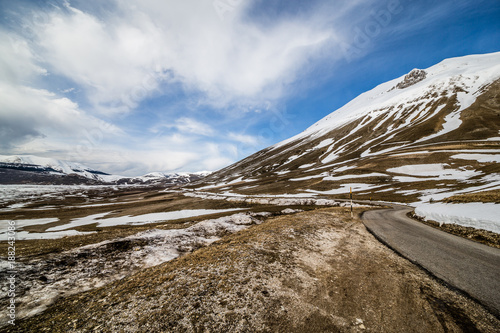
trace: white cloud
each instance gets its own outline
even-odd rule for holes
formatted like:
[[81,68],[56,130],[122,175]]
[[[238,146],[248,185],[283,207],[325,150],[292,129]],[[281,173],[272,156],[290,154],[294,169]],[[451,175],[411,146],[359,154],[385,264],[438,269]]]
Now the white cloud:
[[21,144],[36,138],[50,137],[51,142],[76,143],[87,138],[92,133],[102,141],[107,137],[123,134],[118,128],[108,123],[87,114],[79,108],[77,104],[65,97],[59,97],[46,90],[17,85],[8,84],[0,82],[0,118],[0,140],[3,148],[9,148],[17,144]]
[[126,18],[117,20],[111,16],[108,22],[103,21],[88,13],[83,12],[66,4],[67,10],[57,9],[47,15],[47,19],[33,28],[36,32],[35,45],[41,56],[48,65],[52,72],[66,77],[83,86],[87,91],[88,97],[94,105],[106,111],[121,111],[136,107],[138,102],[155,91],[164,73],[155,61],[162,58],[161,33],[148,18],[137,14],[130,21]]
[[240,133],[234,133],[232,132],[228,134],[228,138],[237,142],[252,146],[255,146],[259,144],[261,140],[260,138],[255,136],[242,134]]
[[0,81],[7,82],[14,84],[19,84],[31,80],[34,76],[46,74],[46,70],[37,64],[36,57],[29,46],[27,41],[15,35],[2,30],[0,30]]
[[34,54],[28,43],[15,35],[5,32],[0,34],[0,97],[0,147],[4,149],[22,149],[34,139],[43,140],[43,144],[30,144],[31,148],[36,146],[45,151],[49,146],[56,149],[85,139],[89,134],[100,130],[103,141],[106,137],[124,134],[116,127],[91,115],[80,109],[79,105],[66,97],[61,97],[47,90],[31,87],[37,83],[39,77],[46,74],[45,69],[38,65],[39,60]]
[[[290,87],[319,60],[335,62],[343,56],[335,47],[335,40],[342,40],[334,23],[341,24],[338,18],[359,4],[362,0],[337,4],[334,14],[319,7],[308,12],[282,16],[276,15],[272,22],[258,22],[247,15],[249,6],[254,3],[249,0],[227,1],[231,8],[222,14],[214,6],[214,1],[178,0],[114,0],[111,10],[92,12],[92,8],[101,5],[95,0],[89,0],[84,9],[67,1],[60,7],[51,6],[37,21],[26,17],[22,26],[33,32],[23,38],[21,33],[0,32],[0,147],[13,153],[29,153],[82,162],[108,172],[136,175],[154,171],[191,171],[219,169],[251,152],[266,140],[256,136],[238,133],[242,113],[259,110],[261,119],[281,100],[294,94]],[[142,131],[135,126],[128,132],[113,125],[113,120],[127,128],[123,113],[134,111],[139,113],[150,98],[162,96],[167,105],[161,107],[146,105],[156,117],[151,119],[174,119],[169,123],[152,124],[141,118],[150,131]],[[195,116],[205,112],[225,111],[224,125],[202,122]],[[182,113],[177,120],[173,115]],[[210,114],[202,119],[211,119]]]
[[183,117],[176,120],[174,125],[167,125],[164,127],[172,127],[177,129],[181,132],[207,136],[213,135],[215,133],[211,126],[208,125],[187,117]]
[[94,14],[77,9],[66,3],[66,8],[54,9],[43,23],[35,26],[37,50],[53,72],[71,79],[85,88],[89,99],[94,105],[104,111],[124,111],[136,108],[142,100],[169,87],[170,83],[181,82],[186,90],[204,94],[195,96],[197,101],[224,108],[234,104],[257,109],[269,100],[275,101],[287,94],[286,86],[294,81],[297,75],[306,69],[309,61],[322,55],[323,50],[335,37],[335,30],[326,27],[327,17],[321,13],[278,20],[271,26],[263,27],[244,16],[250,1],[235,1],[231,13],[232,20],[221,20],[212,1],[183,0],[157,1],[115,0],[119,10],[98,18]]
[[212,141],[190,139],[192,140],[181,145],[177,144],[177,139],[174,134],[173,136],[168,136],[156,137],[148,141],[127,148],[119,146],[105,145],[98,147],[89,155],[76,156],[80,162],[84,162],[88,165],[107,172],[129,176],[135,176],[144,174],[155,171],[166,172],[210,170],[214,171],[233,163],[237,158],[237,150],[235,146],[230,144],[219,144]]

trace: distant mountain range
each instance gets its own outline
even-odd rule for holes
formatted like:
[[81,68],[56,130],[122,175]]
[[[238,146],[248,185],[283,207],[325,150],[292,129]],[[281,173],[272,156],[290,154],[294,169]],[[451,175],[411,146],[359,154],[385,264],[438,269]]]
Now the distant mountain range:
[[258,152],[241,161],[212,174],[196,184],[187,186],[198,190],[240,195],[313,195],[347,197],[352,188],[357,198],[410,202],[414,202],[456,194],[500,189],[500,52],[449,59],[427,69],[416,69],[405,75],[383,84],[361,95],[296,136]]
[[12,156],[0,155],[0,184],[110,184],[128,184],[167,185],[184,184],[198,180],[210,174],[210,172],[186,173],[151,173],[138,177],[128,177],[108,174],[91,168],[79,163],[60,160],[30,155],[16,155]]
[[448,59],[427,69],[415,69],[406,75],[380,85],[361,95],[296,136],[258,152],[234,164],[214,173],[179,173],[175,174],[153,173],[138,177],[125,177],[107,174],[76,163],[31,156],[0,156],[0,184],[38,183],[42,184],[185,184],[192,189],[232,195],[274,195],[347,197],[351,189],[357,198],[409,202],[418,202],[457,194],[500,189],[500,53]]

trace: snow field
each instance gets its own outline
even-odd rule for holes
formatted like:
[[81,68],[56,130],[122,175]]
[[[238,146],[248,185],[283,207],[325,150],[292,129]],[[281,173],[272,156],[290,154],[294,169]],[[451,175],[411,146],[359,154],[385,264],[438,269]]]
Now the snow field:
[[[317,194],[325,194],[325,192],[316,191],[312,193],[286,194],[277,196],[264,196],[266,195],[258,196],[248,196],[230,193],[219,194],[207,193],[209,192],[202,193],[184,192],[185,197],[186,196],[212,200],[226,200],[232,202],[259,204],[265,205],[288,206],[297,206],[308,205],[325,206],[342,207],[351,205],[345,202],[328,199],[314,198]],[[358,207],[363,205],[354,204],[353,206]],[[365,183],[360,185],[368,186]]]
[[467,227],[471,227],[491,231],[500,234],[500,204],[490,203],[468,203],[458,204],[436,203],[422,203],[417,205],[415,212],[416,214],[428,220],[433,220],[441,224],[444,223],[455,224]]
[[48,198],[62,198],[65,196],[71,195],[83,197],[86,197],[85,192],[89,190],[101,190],[108,189],[117,190],[120,188],[127,188],[132,186],[130,185],[55,185],[0,185],[0,205],[3,204],[14,201],[18,203],[37,200],[41,197]]
[[[424,139],[427,140],[448,133],[461,125],[460,112],[474,103],[476,99],[478,91],[487,84],[494,81],[500,77],[500,53],[493,53],[484,55],[473,55],[464,57],[448,59],[425,70],[427,77],[423,80],[404,89],[394,89],[397,84],[403,80],[404,76],[382,84],[371,90],[362,94],[344,106],[319,121],[298,135],[273,146],[272,149],[276,149],[286,144],[306,138],[311,140],[345,124],[365,117],[362,123],[367,123],[393,107],[386,119],[396,116],[396,120],[403,115],[396,106],[401,105],[411,105],[420,100],[422,96],[430,95],[434,92],[439,92],[439,95],[453,95],[455,87],[460,87],[463,91],[457,94],[457,109],[446,117],[446,121],[443,125],[443,130]],[[327,145],[329,142],[322,142],[319,146]],[[421,110],[417,109],[414,114],[419,114]],[[433,100],[429,99],[423,104],[427,104]],[[425,119],[417,119],[421,121]]]
[[[239,213],[215,219],[201,221],[188,228],[167,230],[155,229],[142,232],[123,238],[111,240],[85,246],[58,254],[49,262],[45,260],[31,259],[25,262],[16,263],[16,270],[26,283],[21,286],[24,290],[16,300],[17,310],[16,317],[20,318],[33,315],[42,311],[60,296],[67,296],[98,287],[120,279],[137,271],[149,267],[155,266],[174,259],[185,253],[192,251],[215,242],[228,233],[233,233],[247,228],[252,225],[263,223],[261,218],[272,214],[264,212],[262,213]],[[64,263],[70,261],[75,264],[55,268],[51,265],[58,262],[57,258]],[[9,280],[0,281],[0,289],[4,290]],[[7,261],[0,259],[0,267],[7,267]],[[46,278],[46,282],[39,280],[42,276]],[[121,246],[128,243],[133,246]],[[0,294],[0,298],[6,297]],[[0,313],[0,319],[4,319]]]
[[[445,168],[449,165],[445,164],[422,164],[420,165],[409,165],[387,169],[388,172],[411,175],[412,176],[416,176],[435,177],[435,179],[465,180],[475,176],[482,174],[474,170],[466,170]],[[409,179],[400,178],[405,182]]]
[[[198,210],[186,210],[169,212],[145,214],[136,216],[125,216],[110,218],[103,218],[111,212],[97,214],[75,219],[66,224],[49,228],[44,233],[31,233],[26,231],[22,231],[23,227],[27,226],[45,224],[59,221],[57,218],[36,219],[24,220],[15,220],[17,229],[16,238],[20,240],[41,239],[55,239],[70,236],[90,234],[94,232],[80,232],[72,229],[81,226],[96,223],[98,223],[98,227],[109,227],[121,225],[140,225],[194,217],[219,213],[232,212],[237,211],[242,209],[225,209],[209,210],[202,209]],[[7,226],[9,221],[5,220],[0,220],[0,241],[7,240]]]
[[180,219],[227,212],[239,210],[240,209],[218,209],[212,210],[200,209],[198,210],[186,210],[167,212],[145,214],[136,216],[123,216],[111,218],[103,218],[107,215],[111,213],[111,212],[97,214],[72,220],[69,224],[67,224],[47,229],[47,231],[57,231],[76,228],[77,227],[94,223],[98,223],[98,227],[110,227],[120,225],[140,225]]

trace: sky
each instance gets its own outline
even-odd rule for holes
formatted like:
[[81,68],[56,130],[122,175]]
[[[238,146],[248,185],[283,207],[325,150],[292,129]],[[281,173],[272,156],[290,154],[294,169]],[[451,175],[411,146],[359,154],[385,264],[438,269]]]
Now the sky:
[[0,155],[28,154],[79,162],[105,172],[127,176],[137,176],[152,172],[189,172],[218,170],[269,146],[296,135],[362,93],[384,82],[405,75],[414,68],[427,68],[447,58],[500,51],[500,0],[444,0],[440,1],[384,0],[182,0],[56,0],[50,1],[0,0]]

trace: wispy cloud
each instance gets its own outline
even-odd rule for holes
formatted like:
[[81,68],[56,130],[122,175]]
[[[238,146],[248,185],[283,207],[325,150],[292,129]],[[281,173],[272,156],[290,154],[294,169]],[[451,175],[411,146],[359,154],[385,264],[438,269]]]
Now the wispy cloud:
[[[297,117],[291,121],[283,115],[292,105],[296,98],[336,76],[352,55],[361,59],[391,38],[405,38],[433,22],[441,20],[457,10],[464,12],[477,5],[467,0],[418,3],[410,0],[286,1],[113,0],[106,2],[95,0],[57,0],[53,2],[11,1],[5,3],[5,20],[0,23],[0,146],[2,153],[20,153],[43,154],[58,158],[69,158],[101,167],[106,171],[130,175],[158,171],[217,169],[242,157],[288,136],[289,127],[304,120]],[[386,61],[385,53],[367,61],[366,67]],[[482,0],[477,2],[486,8],[492,1]],[[325,94],[329,87],[322,86],[320,93]]]
[[105,126],[106,130],[103,136],[118,135],[122,133],[119,128],[89,114],[82,110],[77,103],[65,97],[59,96],[49,90],[32,87],[37,81],[37,77],[46,75],[46,70],[38,64],[37,58],[33,53],[27,42],[6,33],[0,33],[0,48],[2,56],[0,60],[0,112],[0,146],[4,149],[10,149],[36,139],[44,138],[53,142],[71,142],[75,143],[82,139],[88,131]]
[[277,19],[273,26],[264,28],[242,16],[250,1],[242,1],[232,10],[233,20],[222,20],[212,1],[166,1],[162,2],[123,0],[115,2],[119,10],[102,17],[75,8],[66,2],[64,8],[56,8],[47,13],[43,22],[28,22],[36,33],[32,42],[51,72],[67,77],[85,88],[90,101],[102,110],[110,112],[134,109],[144,99],[160,92],[171,84],[180,82],[186,89],[202,93],[198,101],[221,107],[238,104],[256,106],[271,100],[276,100],[286,94],[285,86],[293,81],[309,60],[320,54],[322,49],[336,32],[315,21],[318,17],[294,17],[283,20]]
[[[107,170],[128,173],[140,171],[190,169],[217,169],[266,143],[260,136],[245,134],[240,122],[251,111],[264,113],[292,93],[288,88],[307,70],[314,59],[323,58],[337,32],[329,23],[332,18],[323,14],[320,7],[308,12],[275,17],[271,25],[247,14],[254,3],[248,0],[231,3],[230,11],[222,13],[212,1],[157,1],[115,0],[108,10],[66,1],[59,5],[33,8],[21,20],[22,31],[10,31],[0,35],[1,62],[0,67],[0,89],[4,97],[0,102],[2,148],[7,151],[52,154],[94,164],[113,156],[115,166],[106,163]],[[152,130],[141,134],[127,129],[132,123],[122,123],[120,128],[112,123],[123,119],[124,114],[141,114],[143,105],[152,99],[170,94],[180,88],[182,97],[172,96],[172,103],[179,103],[185,109],[179,113],[166,107],[154,109],[152,118],[163,119],[159,122],[144,124]],[[232,121],[230,129],[215,124],[208,115],[199,120],[200,109],[226,114]],[[339,12],[353,6],[347,3],[338,5]],[[339,54],[328,54],[328,61],[338,59]],[[57,86],[57,81],[64,81],[64,86]]]
[[177,119],[173,125],[166,125],[166,127],[171,127],[175,128],[181,132],[207,136],[213,135],[215,133],[211,126],[207,124],[202,123],[194,119],[183,117],[181,118]]
[[255,136],[242,134],[240,133],[234,133],[232,132],[228,134],[228,138],[229,138],[234,141],[248,145],[255,146],[259,144],[261,140],[261,138]]

